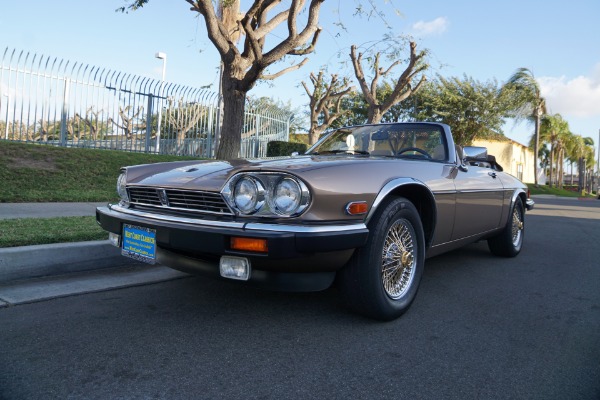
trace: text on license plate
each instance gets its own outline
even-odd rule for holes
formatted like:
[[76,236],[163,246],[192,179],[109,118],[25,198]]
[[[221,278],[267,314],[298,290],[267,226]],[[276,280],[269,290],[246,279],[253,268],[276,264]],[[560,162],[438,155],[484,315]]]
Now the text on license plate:
[[125,224],[123,225],[122,246],[122,255],[144,262],[154,264],[156,261],[156,230],[148,228]]

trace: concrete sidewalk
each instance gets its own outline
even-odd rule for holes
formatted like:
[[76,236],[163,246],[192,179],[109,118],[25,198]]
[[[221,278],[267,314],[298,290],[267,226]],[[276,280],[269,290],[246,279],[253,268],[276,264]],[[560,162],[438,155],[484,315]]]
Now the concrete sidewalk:
[[[112,267],[119,265],[129,265],[137,263],[120,255],[119,249],[111,245],[108,240],[84,242],[49,244],[7,248],[0,248],[0,283],[4,283],[19,280],[72,273]],[[0,203],[0,219],[31,218],[47,218],[67,216],[94,216],[96,207],[107,205],[103,202],[99,203]]]
[[[0,309],[11,306],[62,297],[155,283],[169,280],[185,278],[189,275],[158,264],[154,265],[144,264],[122,256],[119,249],[110,244],[108,240],[52,244],[5,248],[0,248]],[[94,216],[96,208],[107,203],[0,203],[0,219],[31,218],[47,218],[69,216]]]
[[81,216],[94,216],[96,207],[101,206],[105,206],[107,202],[75,202],[71,203],[60,202],[56,203],[0,203],[0,219],[33,218],[47,218],[58,217]]

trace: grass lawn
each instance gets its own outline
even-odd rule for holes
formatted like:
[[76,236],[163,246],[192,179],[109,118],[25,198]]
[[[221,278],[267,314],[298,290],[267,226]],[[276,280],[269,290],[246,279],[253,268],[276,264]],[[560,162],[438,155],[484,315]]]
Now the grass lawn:
[[549,186],[545,185],[539,185],[536,188],[534,184],[528,184],[529,189],[531,195],[552,195],[564,197],[596,197],[595,195],[589,194],[582,196],[579,192],[563,189],[556,188],[554,187],[550,188]]
[[[121,166],[152,163],[165,161],[197,159],[192,157],[183,157],[134,153],[106,150],[70,148],[64,148],[28,143],[17,143],[0,140],[0,202],[109,202],[117,200],[116,189],[116,182]],[[0,220],[0,247],[11,247],[29,245],[106,239],[109,235],[98,227],[94,217],[80,217]]]
[[108,233],[101,229],[96,222],[94,216],[86,217],[72,217],[0,220],[0,248],[5,247],[10,247],[45,244],[98,240],[104,240],[108,238]]
[[178,160],[195,159],[191,157],[156,155],[107,150],[72,148],[62,148],[45,145],[8,142],[0,140],[0,202],[69,202],[110,201],[116,199],[116,182],[120,168],[124,166]]

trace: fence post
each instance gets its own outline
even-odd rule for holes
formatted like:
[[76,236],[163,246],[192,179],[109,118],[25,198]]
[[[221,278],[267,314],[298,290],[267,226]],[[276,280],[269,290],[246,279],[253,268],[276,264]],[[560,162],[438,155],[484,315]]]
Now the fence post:
[[255,142],[254,158],[258,158],[259,157],[260,143],[259,138],[260,140],[260,132],[259,132],[261,124],[260,118],[260,114],[256,113],[256,117],[255,121],[256,125]]
[[151,142],[152,124],[153,101],[153,94],[150,93],[148,96],[147,112],[146,121],[146,128],[145,153],[149,153],[150,151]]
[[60,141],[60,146],[64,147],[66,146],[67,136],[68,111],[68,103],[70,87],[70,78],[65,78],[64,90],[63,95],[63,100],[61,116]]

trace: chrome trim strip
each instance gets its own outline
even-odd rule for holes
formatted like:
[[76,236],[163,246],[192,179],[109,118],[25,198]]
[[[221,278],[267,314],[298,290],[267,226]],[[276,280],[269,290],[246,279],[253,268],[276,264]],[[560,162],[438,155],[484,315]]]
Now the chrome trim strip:
[[430,247],[431,250],[435,249],[441,246],[445,246],[446,245],[479,237],[483,237],[488,234],[502,229],[500,228],[495,228],[483,232],[468,236],[461,238],[448,241],[443,243],[439,243],[434,245]]
[[245,223],[239,222],[216,221],[208,220],[202,220],[182,217],[167,215],[162,215],[129,209],[115,204],[109,204],[107,208],[112,212],[119,213],[136,217],[167,222],[171,222],[197,226],[217,227],[230,228],[243,229]]
[[498,188],[496,189],[482,189],[464,190],[460,190],[456,192],[458,193],[473,193],[492,192],[502,192],[507,191],[503,188]]
[[218,227],[225,228],[238,229],[246,231],[262,231],[275,232],[298,233],[325,233],[346,232],[356,230],[362,230],[367,228],[365,223],[340,224],[334,225],[316,226],[278,224],[216,221],[194,219],[172,216],[167,216],[159,215],[128,209],[116,204],[109,204],[108,207],[99,207],[99,209],[106,209],[109,214],[115,215],[119,213],[136,217],[160,221],[175,223],[179,223],[196,226]]
[[363,222],[349,225],[338,225],[316,226],[290,225],[269,224],[255,223],[248,223],[245,227],[246,230],[259,231],[271,231],[297,233],[318,233],[339,232],[343,232],[366,229],[367,227]]
[[[394,190],[399,187],[409,184],[416,184],[421,186],[431,193],[432,199],[435,199],[434,194],[430,191],[429,187],[422,182],[413,178],[397,178],[390,181],[381,189],[377,195],[365,220],[366,225],[370,220],[383,200]],[[437,210],[434,210],[434,216],[437,215]],[[434,205],[435,207],[435,200]]]
[[521,188],[518,188],[514,190],[514,191],[511,198],[510,206],[509,210],[512,210],[512,208],[516,200],[521,193],[525,194],[526,196],[526,192],[525,190]]

